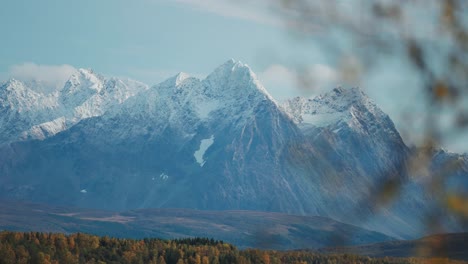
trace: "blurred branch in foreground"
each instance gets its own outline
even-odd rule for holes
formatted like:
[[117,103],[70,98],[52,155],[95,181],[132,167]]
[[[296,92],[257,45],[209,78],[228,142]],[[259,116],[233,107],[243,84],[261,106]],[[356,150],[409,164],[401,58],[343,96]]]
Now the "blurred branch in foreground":
[[[433,231],[440,230],[440,213],[449,212],[464,226],[468,226],[468,190],[465,179],[460,183],[452,183],[453,175],[462,170],[466,170],[460,160],[447,160],[437,171],[431,167],[438,148],[451,138],[463,144],[463,136],[467,136],[468,117],[468,0],[430,0],[394,1],[386,0],[372,1],[362,0],[350,1],[328,0],[277,0],[272,3],[272,8],[283,17],[286,24],[298,41],[310,41],[331,56],[341,76],[341,81],[350,86],[359,85],[364,78],[378,67],[379,63],[395,57],[412,71],[420,81],[420,87],[406,87],[409,96],[411,90],[422,91],[412,104],[424,105],[423,115],[414,114],[401,108],[401,113],[405,115],[409,127],[413,122],[422,121],[420,146],[407,161],[408,173],[409,177],[420,177],[426,192],[436,198],[438,206],[431,215],[427,216],[427,228]],[[386,206],[399,195],[402,185],[389,175],[389,181],[381,184],[381,189],[370,199],[375,199],[377,206]],[[313,83],[299,80],[303,84]],[[311,87],[300,87],[307,90]]]

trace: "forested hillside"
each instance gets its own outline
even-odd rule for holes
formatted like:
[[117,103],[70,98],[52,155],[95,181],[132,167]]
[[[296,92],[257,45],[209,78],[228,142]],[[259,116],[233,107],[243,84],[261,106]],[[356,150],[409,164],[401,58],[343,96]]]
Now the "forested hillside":
[[169,264],[230,263],[354,263],[464,263],[443,259],[421,259],[409,258],[405,259],[391,258],[373,258],[361,256],[345,255],[327,255],[306,251],[265,251],[253,249],[239,250],[235,247],[222,241],[204,238],[193,238],[174,240],[146,239],[142,240],[120,239],[94,236],[80,233],[68,235],[60,234],[32,232],[5,232],[0,232],[0,263],[165,263]]

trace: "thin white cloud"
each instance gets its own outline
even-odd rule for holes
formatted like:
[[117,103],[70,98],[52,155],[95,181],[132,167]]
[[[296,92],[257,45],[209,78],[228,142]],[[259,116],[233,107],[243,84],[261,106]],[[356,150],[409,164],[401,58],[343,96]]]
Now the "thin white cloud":
[[320,64],[315,64],[298,69],[294,68],[290,68],[280,64],[272,64],[263,71],[258,74],[258,77],[270,94],[276,99],[280,101],[297,96],[304,96],[308,97],[316,95],[324,91],[327,91],[339,84],[339,76],[336,70],[326,65]]
[[269,93],[277,100],[284,100],[298,95],[297,85],[297,74],[294,69],[290,69],[282,65],[278,64],[274,64],[267,67],[263,72],[259,72],[258,77]]
[[203,12],[213,13],[220,16],[233,18],[279,27],[284,26],[284,22],[277,16],[272,13],[268,1],[258,0],[260,1],[244,1],[222,0],[175,0],[176,2]]
[[302,81],[300,88],[315,93],[324,91],[328,91],[336,86],[340,85],[341,81],[340,82],[341,76],[337,70],[327,65],[321,64],[314,64],[307,67],[303,70],[299,76]]
[[6,74],[7,77],[29,82],[32,81],[39,83],[46,87],[56,89],[61,88],[70,77],[72,75],[78,70],[70,65],[65,64],[61,65],[51,65],[37,64],[30,62],[26,62],[28,63],[19,64],[11,66]]

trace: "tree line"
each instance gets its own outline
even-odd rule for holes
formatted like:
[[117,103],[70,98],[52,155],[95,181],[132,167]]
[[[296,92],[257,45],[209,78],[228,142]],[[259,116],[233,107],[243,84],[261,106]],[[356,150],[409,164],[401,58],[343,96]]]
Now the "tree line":
[[[374,258],[346,254],[342,255],[326,255],[304,250],[290,251],[278,251],[253,249],[239,250],[233,245],[212,239],[204,238],[190,238],[171,240],[165,240],[152,238],[140,240],[111,238],[106,236],[102,237],[79,233],[67,235],[59,233],[25,232],[19,232],[1,231],[0,236],[0,264],[21,263],[35,263],[39,264],[52,263],[131,263],[137,264],[141,263],[160,264],[210,264],[239,263],[243,264],[258,263],[268,264],[285,263],[303,264],[308,263],[325,263],[329,264],[342,263],[371,263],[375,264],[394,263],[425,263],[426,260],[413,258]],[[455,261],[447,261],[451,263],[458,263]]]

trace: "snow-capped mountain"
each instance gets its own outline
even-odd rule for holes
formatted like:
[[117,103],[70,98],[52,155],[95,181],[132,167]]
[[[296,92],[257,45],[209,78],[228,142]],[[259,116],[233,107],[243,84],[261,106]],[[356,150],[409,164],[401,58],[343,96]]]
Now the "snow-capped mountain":
[[95,73],[91,70],[80,69],[77,74],[73,75],[66,83],[60,94],[60,101],[64,107],[65,115],[74,122],[87,118],[101,115],[114,105],[123,103],[124,101],[142,91],[148,89],[147,85],[140,82],[129,79],[107,78]]
[[[386,229],[386,233],[392,233],[393,225],[384,220],[390,219],[393,213],[389,213],[379,221],[374,221],[377,198],[368,200],[381,191],[382,186],[387,182],[395,182],[399,184],[405,182],[407,177],[406,161],[410,154],[408,149],[404,143],[389,117],[377,107],[375,103],[359,88],[336,88],[326,94],[320,95],[313,99],[295,98],[285,102],[282,106],[291,118],[297,124],[307,141],[312,146],[320,159],[330,161],[336,170],[325,174],[324,185],[328,184],[326,180],[334,182],[335,191],[342,194],[330,193],[326,194],[324,203],[333,208],[342,208],[342,210],[329,210],[328,216],[338,219],[342,219],[342,212],[348,210],[347,221],[364,224],[369,228],[380,230]],[[401,228],[410,233],[410,226],[400,222]],[[403,234],[393,234],[399,236]]]
[[21,139],[25,136],[23,133],[36,125],[47,122],[56,118],[60,107],[57,101],[57,94],[44,95],[28,87],[20,81],[12,79],[0,85],[0,145]]
[[157,85],[133,98],[127,103],[113,111],[109,116],[118,115],[125,113],[131,115],[151,115],[157,122],[172,126],[186,127],[189,131],[196,126],[192,121],[201,122],[207,122],[222,114],[227,118],[221,120],[230,123],[237,119],[252,118],[252,109],[265,100],[274,101],[257,79],[255,75],[248,66],[230,59],[218,68],[204,80],[199,80],[184,73],[179,74]]
[[[36,118],[37,110],[18,111],[35,105],[27,101],[29,95],[4,97],[7,103],[2,105],[2,111],[10,111],[9,120],[30,120],[6,142],[18,141],[18,135],[27,131],[30,138],[43,140],[25,140],[4,145],[0,150],[0,197],[4,197],[86,207],[123,210],[136,208],[177,207],[214,210],[237,209],[272,211],[308,215],[320,215],[384,232],[395,237],[411,237],[421,235],[421,216],[425,213],[427,198],[422,196],[417,183],[410,180],[407,162],[412,153],[405,145],[391,120],[358,88],[345,89],[339,88],[312,99],[296,98],[280,106],[269,94],[246,64],[229,60],[202,80],[181,73],[150,88],[136,81],[105,78],[89,70],[79,70],[54,97],[51,104],[37,104],[45,109],[44,119]],[[375,211],[379,200],[373,196],[382,190],[382,186],[387,182],[405,185],[404,200],[398,201],[398,205],[379,212]],[[25,95],[25,85],[15,84],[19,87],[13,92]],[[9,98],[27,98],[21,104]]]
[[[285,102],[282,107],[291,117],[301,130],[309,142],[321,153],[322,159],[333,161],[339,172],[337,177],[339,182],[336,188],[339,193],[342,189],[349,199],[348,203],[341,200],[339,203],[353,204],[349,201],[362,201],[355,204],[347,220],[353,223],[352,217],[358,216],[354,222],[385,233],[404,237],[409,235],[427,232],[427,227],[421,224],[427,220],[427,215],[432,214],[440,202],[438,198],[427,194],[426,188],[412,167],[415,160],[435,175],[451,176],[453,182],[452,186],[457,186],[459,192],[468,186],[467,178],[468,174],[466,155],[436,151],[427,155],[426,161],[417,157],[419,150],[411,150],[404,143],[390,118],[359,88],[336,88],[331,91],[313,99],[295,98]],[[399,186],[398,194],[390,205],[384,206],[378,204],[380,196],[390,186]],[[457,162],[461,166],[451,171],[437,172],[453,162]],[[327,215],[342,220],[340,213],[336,214],[334,210]],[[452,219],[446,219],[446,224],[449,228],[455,228]],[[361,202],[373,198],[375,203],[366,208],[366,202]],[[332,204],[336,202],[337,196],[333,194],[327,204]],[[401,234],[398,230],[405,230]],[[440,214],[447,215],[446,211]],[[399,223],[397,228],[394,223]]]
[[[268,206],[277,211],[293,211],[285,201],[297,199],[291,188],[277,194],[267,191],[257,192],[264,185],[276,184],[275,189],[279,190],[289,183],[276,177],[282,177],[280,157],[284,143],[299,136],[299,131],[266,92],[248,66],[238,62],[228,61],[202,81],[180,74],[129,99],[120,106],[111,109],[101,116],[83,120],[68,130],[41,143],[41,154],[50,149],[50,156],[62,152],[69,153],[60,156],[56,164],[65,164],[63,169],[53,168],[61,175],[58,185],[64,186],[64,174],[69,175],[69,182],[76,181],[70,196],[76,196],[86,206],[109,206],[117,209],[155,206],[178,207],[189,206],[203,209],[228,207],[257,209],[256,200],[275,199],[279,201]],[[265,172],[269,170],[275,177],[268,178]],[[49,171],[47,178],[55,174],[59,178],[57,172]],[[200,198],[187,200],[189,194]],[[207,193],[204,186],[208,186],[213,191]],[[114,203],[108,203],[109,196],[113,197]],[[47,164],[40,164],[43,168],[47,170]],[[82,190],[87,190],[84,196]]]
[[[345,124],[357,131],[364,133],[369,130],[372,130],[374,126],[385,122],[392,128],[393,124],[387,115],[379,109],[376,105],[363,91],[358,88],[353,88],[345,89],[340,87],[334,89],[330,92],[316,97],[312,99],[308,99],[299,97],[287,101],[282,105],[287,113],[290,114],[294,121],[302,127],[326,127],[337,126],[340,124]],[[392,131],[393,136],[398,136],[398,131]],[[376,125],[374,121],[379,121]]]
[[397,175],[404,178],[405,164],[409,151],[388,115],[378,108],[374,102],[359,88],[342,89],[344,88],[336,88],[329,92],[313,99],[295,98],[283,104],[283,108],[291,117],[311,143],[316,146],[323,146],[325,152],[342,156],[338,159],[350,163],[350,167],[357,168],[367,166],[362,170],[371,174],[370,178],[373,182],[376,177],[392,175]]
[[101,115],[114,105],[120,104],[130,97],[148,88],[145,84],[128,79],[106,78],[90,70],[80,69],[72,75],[61,90],[57,90],[47,94],[41,89],[31,86],[39,83],[31,82],[27,83],[12,79],[0,86],[0,111],[2,115],[0,121],[1,132],[0,145],[6,144],[20,140],[44,139],[67,129],[83,119]]

